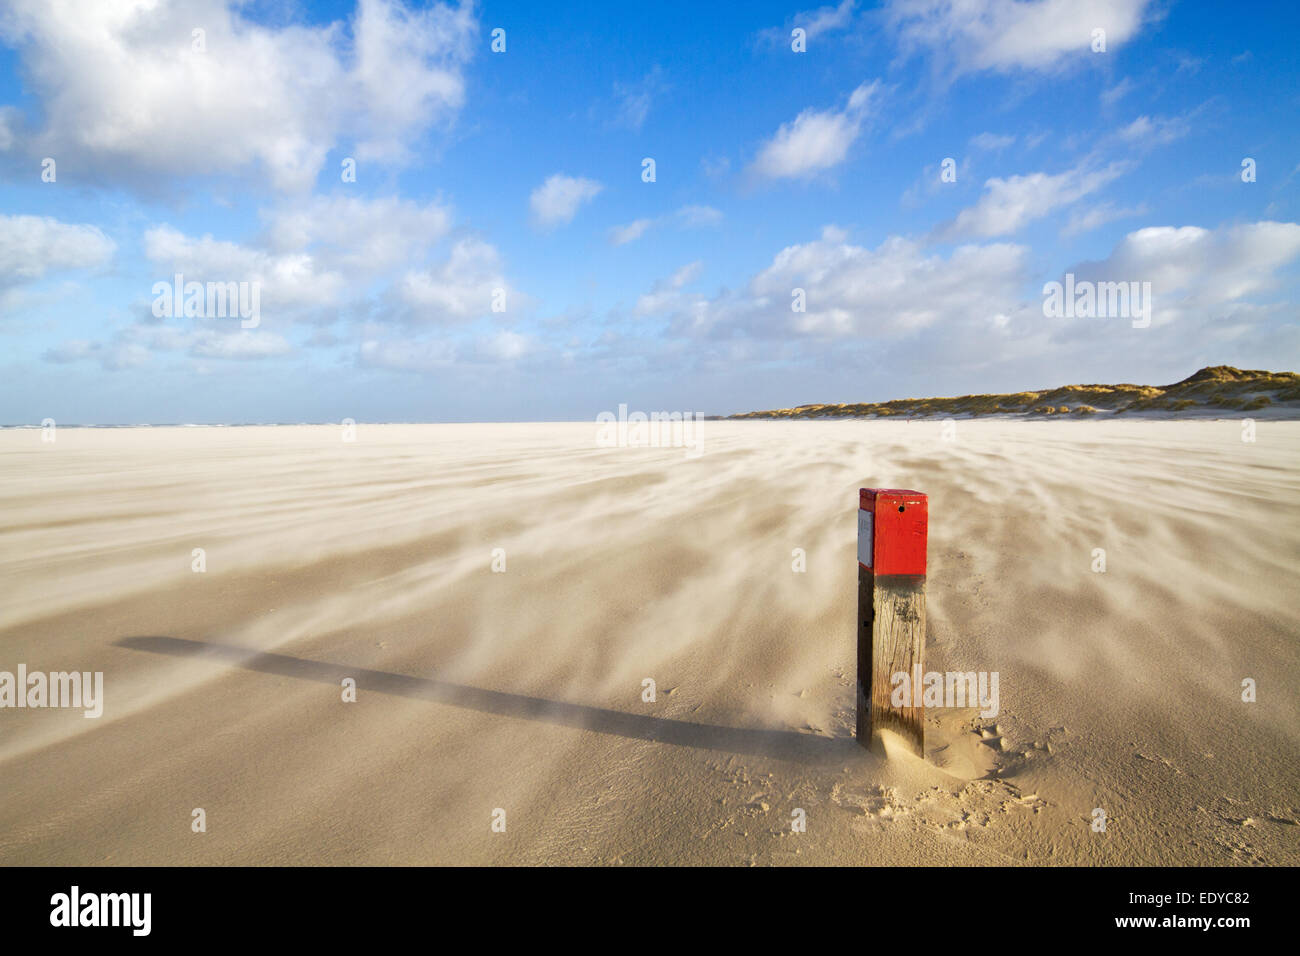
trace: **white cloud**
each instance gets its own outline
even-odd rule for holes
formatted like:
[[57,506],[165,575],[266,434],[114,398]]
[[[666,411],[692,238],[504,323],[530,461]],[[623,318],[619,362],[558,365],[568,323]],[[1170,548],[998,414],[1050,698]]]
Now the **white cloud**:
[[190,237],[165,224],[146,231],[144,246],[146,257],[170,271],[179,271],[199,281],[262,281],[264,296],[274,303],[312,305],[338,304],[347,294],[360,294],[365,281],[425,257],[429,249],[449,234],[452,220],[450,209],[436,202],[424,204],[396,198],[367,199],[319,196],[263,214],[267,224],[263,241],[256,246],[207,237]]
[[190,353],[193,357],[227,359],[251,359],[272,357],[286,354],[293,350],[291,344],[279,334],[269,332],[240,329],[233,331],[219,331],[203,328],[191,332]]
[[[76,0],[55,4],[40,0],[13,0],[0,18],[0,37],[17,49],[45,125],[26,137],[35,156],[79,156],[79,166],[105,178],[151,183],[158,175],[183,177],[244,171],[260,165],[279,189],[309,190],[332,147],[354,144],[358,159],[406,159],[413,139],[456,114],[464,100],[463,66],[473,51],[477,27],[471,5],[455,8],[440,3],[416,12],[399,0],[359,0],[349,38],[342,25],[269,27],[244,18],[241,4],[228,0]],[[192,30],[204,30],[204,52],[192,49]]]
[[[891,236],[874,249],[849,244],[843,231],[828,226],[817,241],[787,247],[776,255],[771,265],[754,277],[748,289],[754,308],[768,328],[830,336],[903,334],[945,322],[966,321],[991,322],[997,314],[1012,309],[1026,274],[1026,248],[1011,244],[969,245],[957,247],[947,259],[926,249],[919,241]],[[792,289],[805,291],[806,312],[792,312]]]
[[681,225],[687,228],[706,228],[719,225],[724,217],[722,212],[716,208],[704,205],[688,205],[677,210],[675,215]]
[[144,236],[144,250],[147,258],[161,267],[158,281],[171,281],[174,273],[181,273],[187,281],[260,283],[261,308],[318,307],[339,304],[348,288],[348,282],[341,273],[321,269],[313,254],[301,252],[272,253],[208,236],[193,238],[166,224],[147,230]]
[[849,148],[859,136],[872,98],[879,86],[878,82],[860,85],[851,95],[845,109],[824,111],[804,110],[791,122],[782,125],[772,139],[763,145],[750,167],[758,176],[769,179],[810,177],[840,164],[847,158]]
[[1090,205],[1085,204],[1071,213],[1071,217],[1062,231],[1062,235],[1069,236],[1085,233],[1112,221],[1144,214],[1146,210],[1145,204],[1130,208],[1119,208],[1110,202]]
[[657,281],[650,292],[639,298],[635,310],[637,314],[644,315],[671,312],[681,307],[685,299],[681,293],[682,288],[697,279],[703,268],[703,261],[696,260],[680,268],[668,278]]
[[66,341],[60,345],[47,350],[43,355],[46,361],[62,364],[77,361],[93,356],[100,347],[99,343],[83,339],[74,339]]
[[21,124],[21,114],[16,108],[9,106],[0,106],[0,154],[11,149],[17,137],[15,128]]
[[797,12],[792,18],[789,26],[782,28],[772,28],[762,31],[761,38],[770,44],[785,45],[791,43],[792,27],[798,27],[804,30],[807,39],[812,40],[825,34],[844,29],[851,24],[857,0],[843,0],[837,5],[827,5],[811,10]]
[[1132,91],[1133,85],[1130,79],[1125,77],[1113,86],[1109,87],[1103,91],[1100,98],[1102,103],[1107,107],[1112,107],[1122,98]]
[[1140,229],[1126,235],[1104,261],[1077,265],[1074,270],[1079,279],[1151,282],[1157,309],[1152,323],[1169,322],[1185,314],[1211,318],[1226,304],[1235,303],[1277,287],[1277,271],[1300,258],[1300,223],[1263,221],[1217,228],[1157,226]]
[[171,282],[173,274],[181,273],[186,281],[259,283],[263,319],[330,321],[369,309],[375,320],[402,323],[453,323],[490,313],[497,290],[504,292],[506,308],[519,310],[526,300],[508,284],[497,248],[480,238],[466,235],[454,241],[441,259],[431,261],[432,246],[449,234],[451,212],[439,203],[422,204],[393,198],[372,200],[317,197],[308,202],[267,213],[265,232],[256,245],[185,235],[167,224],[147,230],[144,237],[144,254],[160,268],[155,280]]
[[268,241],[273,250],[283,253],[312,250],[326,267],[341,269],[351,274],[372,275],[396,267],[421,256],[450,232],[452,221],[451,209],[437,202],[422,204],[394,197],[371,199],[337,196],[318,196],[280,209],[268,218]]
[[427,340],[421,341],[401,339],[393,340],[367,339],[361,343],[358,352],[358,364],[364,367],[383,368],[410,371],[428,371],[445,369],[456,362],[456,351],[452,344],[444,340]]
[[831,31],[842,29],[850,23],[857,0],[843,0],[838,6],[824,6],[811,11],[800,12],[794,16],[794,24],[804,29],[808,38],[811,39]]
[[602,184],[590,179],[554,174],[532,192],[529,200],[535,222],[544,229],[567,223],[573,219],[579,207],[594,198],[603,188]]
[[126,342],[109,346],[105,349],[105,353],[101,358],[101,363],[105,369],[112,371],[126,370],[136,368],[148,364],[152,357],[148,349],[138,344]]
[[408,273],[400,285],[400,299],[411,308],[410,317],[417,321],[447,322],[468,319],[490,313],[495,290],[505,290],[507,309],[515,294],[510,290],[503,273],[499,253],[490,243],[474,238],[464,238],[455,243],[447,260],[440,265]]
[[962,210],[954,220],[939,231],[940,237],[946,239],[966,237],[985,238],[1013,234],[1029,223],[1096,191],[1122,175],[1128,168],[1126,164],[1117,162],[1100,169],[1091,169],[1084,165],[1053,175],[1041,172],[1005,178],[991,178],[984,183],[985,191],[975,206]]
[[702,271],[704,263],[700,260],[696,260],[678,269],[668,281],[670,288],[679,289],[696,279]]
[[[1127,368],[1191,368],[1222,361],[1259,367],[1295,362],[1297,340],[1291,307],[1284,301],[1270,305],[1266,295],[1281,288],[1286,273],[1300,258],[1300,224],[1262,222],[1214,229],[1163,226],[1137,230],[1125,237],[1104,261],[1077,264],[1069,269],[1079,280],[1152,282],[1154,326],[1177,323],[1177,337],[1131,328],[1131,318],[1046,319],[1042,312],[1041,281],[1060,276],[1032,275],[1030,250],[1021,244],[964,244],[945,257],[916,240],[892,236],[873,249],[851,244],[842,230],[827,226],[819,239],[782,249],[743,289],[707,297],[683,295],[673,302],[672,343],[708,341],[708,352],[747,367],[772,361],[819,370],[895,369],[890,374],[930,390],[936,369],[969,375],[974,369],[1028,385],[1071,381],[1078,368],[1112,368],[1121,357]],[[805,290],[806,313],[791,311],[793,289]],[[847,401],[869,396],[853,390],[869,386],[850,385]]]
[[358,159],[403,160],[411,158],[410,140],[434,122],[453,116],[464,104],[463,64],[471,57],[472,43],[478,31],[472,2],[456,7],[439,3],[421,10],[385,0],[361,0],[354,23],[355,61],[352,77],[359,91],[361,104],[360,128],[366,138],[358,144]]
[[155,352],[184,352],[195,358],[241,359],[267,358],[287,354],[294,349],[282,335],[264,330],[250,330],[232,326],[222,326],[219,322],[185,327],[174,324],[149,325],[136,323],[119,333],[115,342],[106,343],[105,349],[134,349],[145,355]]
[[1190,127],[1185,119],[1178,117],[1151,117],[1143,114],[1118,132],[1119,138],[1131,144],[1144,145],[1163,145],[1174,141],[1188,134]]
[[724,218],[723,213],[716,208],[704,205],[688,205],[680,208],[671,214],[657,219],[644,218],[611,228],[609,232],[609,241],[616,246],[627,244],[640,238],[652,228],[667,223],[676,224],[679,228],[688,229],[710,228],[718,225]]
[[49,217],[0,214],[0,286],[38,279],[50,271],[94,268],[105,264],[112,258],[116,245],[95,226],[64,223]]
[[635,220],[629,223],[611,228],[610,233],[610,242],[617,246],[626,244],[639,238],[654,225],[654,220],[645,218]]
[[999,151],[1006,148],[1014,143],[1016,138],[1014,135],[1002,135],[984,132],[971,138],[970,142],[973,147],[987,151]]
[[526,356],[534,350],[535,344],[531,338],[525,335],[505,330],[502,330],[479,341],[478,350],[480,357],[490,361],[513,361]]
[[1092,30],[1099,28],[1106,31],[1107,52],[1136,35],[1151,0],[890,0],[884,11],[886,21],[906,48],[930,50],[952,75],[985,70],[1006,72],[1017,69],[1052,70],[1062,66],[1071,58],[1096,55],[1091,52]]
[[615,124],[637,131],[641,129],[656,99],[660,97],[668,90],[663,80],[663,71],[657,64],[641,81],[630,84],[615,83],[614,91],[618,101],[615,118]]
[[[1023,307],[1023,291],[1029,276],[1027,247],[1003,243],[961,246],[945,257],[928,249],[921,241],[892,236],[873,249],[852,244],[843,230],[828,225],[817,240],[785,247],[739,291],[725,291],[710,298],[681,291],[699,272],[696,262],[661,282],[638,302],[637,314],[672,315],[676,333],[690,339],[704,338],[731,343],[749,339],[788,344],[796,340],[897,339],[934,327],[960,325],[1000,332],[1007,315]],[[795,289],[803,289],[805,312],[792,310]]]
[[62,364],[85,360],[98,360],[103,368],[113,371],[137,368],[148,363],[156,352],[184,352],[194,358],[240,359],[258,359],[283,355],[293,351],[290,343],[280,335],[264,331],[206,326],[183,328],[172,325],[153,326],[133,325],[120,332],[111,341],[101,342],[79,339],[69,340],[46,351],[43,356],[45,361]]

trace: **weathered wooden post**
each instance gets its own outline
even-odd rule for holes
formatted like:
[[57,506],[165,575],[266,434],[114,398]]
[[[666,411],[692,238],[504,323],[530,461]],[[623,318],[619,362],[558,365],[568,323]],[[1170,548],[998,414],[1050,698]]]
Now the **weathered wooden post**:
[[[860,489],[858,529],[857,741],[869,748],[873,732],[888,727],[908,740],[919,755],[924,755],[923,702],[921,696],[925,640],[925,587],[928,521],[928,496],[907,489]],[[893,703],[894,674],[907,674],[907,694],[899,707]]]

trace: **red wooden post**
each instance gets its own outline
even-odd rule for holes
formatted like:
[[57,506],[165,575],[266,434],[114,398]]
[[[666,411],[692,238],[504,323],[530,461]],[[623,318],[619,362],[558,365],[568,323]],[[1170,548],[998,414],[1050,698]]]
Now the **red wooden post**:
[[[858,562],[857,735],[860,745],[869,747],[873,732],[888,727],[907,739],[918,754],[924,755],[923,704],[921,697],[925,636],[925,587],[928,521],[928,496],[907,489],[860,489],[858,520]],[[894,705],[895,674],[907,674],[907,694],[902,706]]]

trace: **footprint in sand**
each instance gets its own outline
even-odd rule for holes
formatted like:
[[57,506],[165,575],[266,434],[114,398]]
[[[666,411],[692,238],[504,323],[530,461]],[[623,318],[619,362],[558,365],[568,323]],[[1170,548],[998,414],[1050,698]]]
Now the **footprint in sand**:
[[850,811],[872,818],[887,820],[898,819],[909,814],[912,810],[900,801],[894,788],[877,785],[865,791],[859,791],[837,783],[832,789],[831,800],[834,804]]

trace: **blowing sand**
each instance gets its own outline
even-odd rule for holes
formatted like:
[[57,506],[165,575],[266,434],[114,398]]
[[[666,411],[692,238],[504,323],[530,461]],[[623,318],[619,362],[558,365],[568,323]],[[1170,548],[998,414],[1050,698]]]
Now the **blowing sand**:
[[[37,429],[1,432],[0,670],[104,672],[104,716],[59,709],[0,709],[0,863],[13,864],[894,864],[1300,864],[1300,629],[1296,574],[1300,554],[1300,423],[1260,421],[1255,443],[1243,443],[1241,422],[959,422],[950,442],[938,422],[707,422],[699,457],[677,448],[596,448],[593,424],[362,426],[348,444],[337,427],[64,429],[48,444]],[[982,719],[974,708],[930,711],[925,761],[894,742],[869,753],[853,741],[857,488],[907,486],[931,495],[928,669],[999,672],[1000,714]],[[1242,679],[1257,681],[1257,702],[1242,702]],[[346,677],[357,681],[356,703],[341,700]],[[205,549],[206,572],[193,572],[194,548]],[[794,548],[806,552],[806,572],[792,571]],[[194,809],[204,810],[207,832],[192,832]],[[791,830],[796,808],[806,812],[806,833]],[[1105,549],[1106,572],[1093,572],[1095,548]],[[1106,831],[1092,830],[1094,808],[1105,810]],[[656,681],[657,700],[643,701],[644,679]],[[505,810],[506,832],[491,831],[496,809]]]

